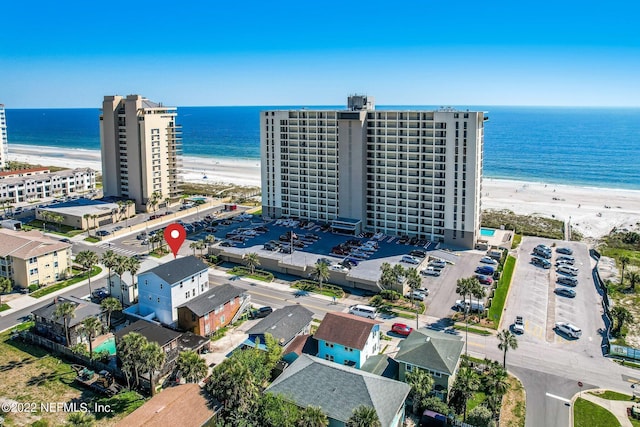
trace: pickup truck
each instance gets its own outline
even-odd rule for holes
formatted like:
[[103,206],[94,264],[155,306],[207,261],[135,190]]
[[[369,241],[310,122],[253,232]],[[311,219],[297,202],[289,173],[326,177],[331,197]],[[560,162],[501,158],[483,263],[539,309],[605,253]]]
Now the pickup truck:
[[516,316],[513,326],[513,329],[515,333],[519,334],[523,334],[524,332],[524,324],[523,317],[521,316]]

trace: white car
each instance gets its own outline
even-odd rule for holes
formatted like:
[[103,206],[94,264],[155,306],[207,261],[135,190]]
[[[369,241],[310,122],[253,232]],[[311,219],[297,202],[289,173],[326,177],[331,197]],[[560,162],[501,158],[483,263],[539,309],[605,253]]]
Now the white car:
[[405,255],[401,258],[400,262],[403,262],[411,264],[420,264],[420,261],[414,257],[409,255]]
[[513,326],[513,329],[515,333],[520,334],[524,334],[524,321],[522,316],[516,316]]
[[342,265],[338,264],[334,264],[330,266],[330,269],[334,271],[347,272],[350,270],[346,267]]
[[422,274],[429,276],[436,276],[434,277],[440,276],[440,271],[431,267],[429,267],[422,270],[421,273]]
[[415,291],[409,293],[405,295],[406,298],[421,301],[423,301],[426,296],[428,296],[428,290],[426,294],[422,291],[415,290]]
[[579,338],[582,334],[581,329],[576,326],[566,322],[556,322],[555,329],[559,332],[561,332],[571,338]]
[[498,262],[494,259],[488,256],[485,256],[480,259],[481,264],[482,263],[493,265],[496,265]]

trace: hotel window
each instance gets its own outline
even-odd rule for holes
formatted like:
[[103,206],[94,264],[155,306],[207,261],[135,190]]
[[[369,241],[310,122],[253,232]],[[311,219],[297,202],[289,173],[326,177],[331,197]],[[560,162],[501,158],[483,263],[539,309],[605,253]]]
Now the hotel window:
[[413,366],[409,364],[406,364],[406,369],[405,367],[406,372],[412,372],[413,368]]
[[189,297],[189,292],[188,290],[185,294],[185,298],[188,299]]
[[333,343],[325,342],[325,346],[328,347],[333,348],[334,346],[334,344]]

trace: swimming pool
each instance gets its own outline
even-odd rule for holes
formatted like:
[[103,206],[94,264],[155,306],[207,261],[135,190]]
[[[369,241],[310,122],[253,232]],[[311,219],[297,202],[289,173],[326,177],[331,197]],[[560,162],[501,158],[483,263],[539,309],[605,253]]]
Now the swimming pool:
[[93,349],[94,353],[98,353],[102,351],[107,350],[111,356],[116,354],[116,348],[115,341],[114,337],[110,337],[98,346]]
[[480,232],[481,236],[485,236],[490,237],[494,236],[495,232],[495,230],[491,229],[481,228]]

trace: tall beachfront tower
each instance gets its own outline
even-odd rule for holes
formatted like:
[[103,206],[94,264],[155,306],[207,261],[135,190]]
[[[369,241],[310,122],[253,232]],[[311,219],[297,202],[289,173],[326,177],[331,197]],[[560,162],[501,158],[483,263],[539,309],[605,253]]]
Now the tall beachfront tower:
[[5,169],[7,163],[8,151],[8,141],[6,120],[5,109],[4,104],[0,104],[0,170]]
[[434,110],[376,110],[373,97],[355,95],[348,98],[348,108],[344,110],[309,109],[261,112],[260,120],[261,138],[263,215],[274,218],[297,217],[330,224],[334,230],[349,234],[358,234],[362,231],[380,232],[396,236],[413,236],[464,248],[473,248],[479,238],[485,113],[476,111],[459,111],[449,108]]
[[137,211],[150,211],[163,204],[165,200],[179,197],[180,193],[178,186],[178,170],[180,166],[181,142],[181,126],[176,124],[177,107],[166,107],[161,104],[152,102],[139,95],[129,95],[125,98],[117,96],[104,96],[102,112],[100,119],[100,130],[103,178],[103,192],[105,196],[115,196],[135,200]]

